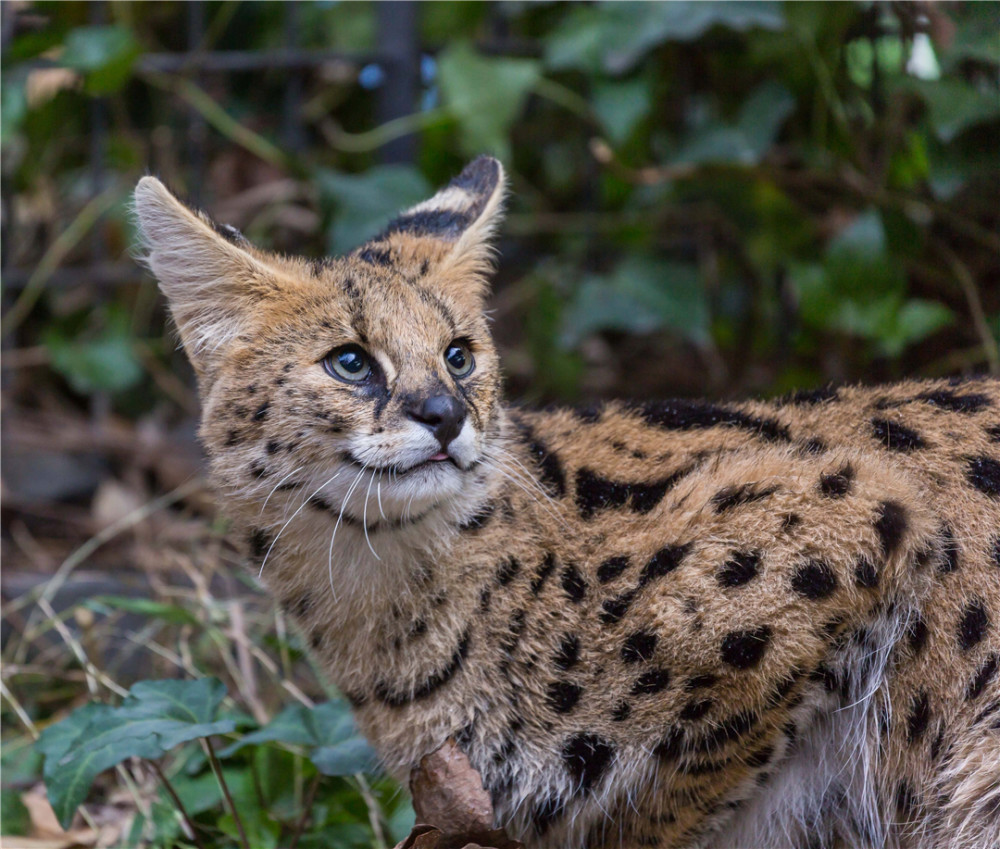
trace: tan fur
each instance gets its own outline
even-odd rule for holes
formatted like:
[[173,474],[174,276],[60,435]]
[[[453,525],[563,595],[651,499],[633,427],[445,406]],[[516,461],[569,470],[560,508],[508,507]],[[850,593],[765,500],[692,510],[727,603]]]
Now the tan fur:
[[[498,162],[480,158],[437,196],[402,215],[379,237],[345,258],[314,263],[265,255],[187,210],[149,177],[135,195],[150,266],[159,277],[200,380],[204,412],[202,432],[223,504],[248,539],[253,567],[300,624],[392,772],[403,778],[422,756],[454,736],[482,775],[502,825],[532,846],[784,846],[991,847],[1000,837],[1000,386],[996,380],[909,382],[882,388],[848,387],[771,402],[716,405],[686,402],[530,413],[501,405],[498,363],[483,313],[490,235],[498,222],[504,182]],[[460,398],[468,414],[449,450],[455,463],[423,462],[442,447],[406,410],[440,392]],[[349,342],[362,346],[377,365],[377,381],[358,387],[331,377],[320,363],[330,351]],[[454,339],[466,339],[477,364],[469,377],[453,378],[442,357]]]

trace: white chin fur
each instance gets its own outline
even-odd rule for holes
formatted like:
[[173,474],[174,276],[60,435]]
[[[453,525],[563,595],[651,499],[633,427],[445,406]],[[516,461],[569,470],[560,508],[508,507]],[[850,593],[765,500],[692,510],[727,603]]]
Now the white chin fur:
[[[466,488],[472,473],[470,468],[478,460],[480,453],[476,431],[467,419],[458,437],[449,445],[448,452],[454,461],[428,461],[429,457],[441,450],[436,440],[425,428],[415,426],[392,441],[403,443],[398,447],[387,445],[377,436],[366,436],[353,441],[351,455],[365,466],[345,464],[319,494],[339,512],[342,508],[345,516],[370,525],[381,520],[394,521],[418,516],[461,495]],[[399,473],[387,471],[387,466],[407,470]]]

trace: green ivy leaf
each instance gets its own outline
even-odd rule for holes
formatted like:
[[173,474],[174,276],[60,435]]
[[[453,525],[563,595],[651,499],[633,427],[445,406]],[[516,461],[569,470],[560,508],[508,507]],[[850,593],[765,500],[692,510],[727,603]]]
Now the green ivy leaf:
[[564,314],[561,341],[567,347],[573,346],[586,336],[598,330],[619,330],[634,333],[647,333],[666,328],[675,330],[691,341],[704,344],[709,339],[709,316],[707,303],[696,266],[636,254],[624,259],[608,277],[592,276],[586,278],[574,295]]
[[711,124],[694,134],[681,148],[673,159],[673,163],[698,163],[713,162],[747,164],[754,164],[758,162],[774,142],[783,124],[794,110],[795,100],[789,91],[779,83],[769,82],[757,88],[744,105],[735,125]]
[[335,206],[327,239],[328,251],[334,255],[343,255],[376,235],[401,210],[418,203],[432,194],[432,189],[424,177],[413,166],[387,165],[374,167],[359,175],[345,174],[327,169],[318,169],[315,178],[323,200]]
[[651,102],[651,86],[649,81],[641,76],[632,79],[617,81],[599,79],[594,83],[591,104],[595,112],[601,121],[609,138],[618,145],[623,144],[627,140],[635,126],[649,113]]
[[133,686],[119,707],[89,704],[46,731],[37,744],[45,757],[43,773],[50,802],[61,824],[67,829],[77,807],[83,802],[97,774],[130,757],[157,758],[176,746],[197,738],[232,732],[237,725],[234,719],[214,719],[225,693],[225,687],[219,679],[205,678],[191,681],[171,680],[140,682]]
[[140,53],[140,48],[132,33],[127,27],[119,25],[102,26],[80,27],[71,31],[67,37],[61,59],[62,63],[85,74],[85,87],[89,93],[103,95],[120,90],[128,80],[134,61]]
[[129,312],[120,305],[112,304],[105,311],[92,315],[97,321],[103,320],[102,326],[89,328],[81,333],[69,336],[58,327],[50,327],[43,336],[43,342],[48,351],[54,369],[65,377],[73,389],[82,394],[89,394],[95,391],[121,392],[138,384],[143,378],[144,370],[135,352]]
[[654,46],[671,41],[694,41],[717,24],[737,32],[756,27],[776,30],[785,27],[780,4],[767,2],[718,2],[706,3],[680,0],[671,3],[607,2],[595,6],[574,8],[547,40],[545,57],[548,67],[558,70],[573,68],[589,72],[601,70],[617,75],[629,72]]
[[344,700],[333,700],[310,708],[301,704],[293,704],[286,707],[265,726],[247,735],[220,753],[222,757],[228,757],[246,746],[268,742],[278,742],[310,748],[309,758],[323,774],[335,776],[355,774],[372,768],[378,760],[371,746],[359,735],[348,705]]
[[510,159],[508,131],[520,112],[528,94],[541,76],[541,63],[532,59],[487,57],[478,53],[466,42],[456,42],[439,55],[438,74],[443,100],[458,121],[461,146],[466,154],[492,153],[503,159]]
[[919,93],[928,106],[928,119],[937,137],[943,142],[949,143],[968,128],[997,118],[1000,114],[1000,93],[994,83],[972,84],[960,79],[947,78],[935,81],[928,81],[908,79],[905,84]]

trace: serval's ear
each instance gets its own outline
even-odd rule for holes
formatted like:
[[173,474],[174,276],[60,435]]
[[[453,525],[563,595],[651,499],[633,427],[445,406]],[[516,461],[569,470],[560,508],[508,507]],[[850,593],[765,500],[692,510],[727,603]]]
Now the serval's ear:
[[431,198],[407,210],[392,221],[381,234],[355,251],[353,255],[365,262],[384,265],[393,264],[398,259],[407,262],[426,261],[429,275],[427,283],[450,289],[456,294],[484,295],[492,267],[493,253],[492,238],[501,221],[505,187],[505,174],[500,162],[492,157],[482,156],[469,163],[460,174]]
[[173,196],[159,180],[148,176],[140,180],[134,192],[134,206],[141,238],[141,258],[157,279],[167,299],[187,354],[199,375],[210,367],[212,359],[245,328],[250,314],[261,299],[277,292],[278,275],[234,228],[216,224],[205,216],[190,209]]

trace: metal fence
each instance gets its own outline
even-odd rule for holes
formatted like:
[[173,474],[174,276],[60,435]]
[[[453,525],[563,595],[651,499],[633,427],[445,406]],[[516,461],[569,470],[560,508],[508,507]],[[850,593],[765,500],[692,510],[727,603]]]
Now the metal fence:
[[[306,136],[301,113],[304,77],[323,64],[338,60],[360,65],[376,64],[381,72],[381,83],[374,91],[376,119],[383,122],[414,113],[419,107],[421,50],[418,27],[418,3],[414,0],[389,0],[375,4],[377,49],[369,52],[349,52],[301,48],[301,1],[295,0],[281,4],[283,23],[283,46],[265,50],[202,50],[206,29],[205,1],[195,0],[184,5],[186,51],[143,54],[135,62],[139,71],[181,74],[197,84],[207,75],[252,73],[275,69],[286,71],[278,137],[281,147],[293,154],[304,149]],[[111,260],[99,227],[95,227],[90,239],[85,260],[56,270],[46,281],[50,287],[70,286],[81,283],[112,288],[138,279],[133,263]],[[198,204],[211,138],[204,117],[191,106],[177,106],[186,111],[185,157],[190,179],[190,201]],[[101,190],[106,179],[105,160],[109,139],[108,103],[104,98],[94,97],[89,102],[89,177],[95,197]],[[22,290],[33,270],[9,265],[11,237],[15,236],[10,188],[3,186],[3,285],[6,293]],[[409,135],[391,140],[378,151],[383,163],[411,163],[416,156],[416,137]],[[2,3],[2,42],[5,49],[15,33],[18,4]],[[102,24],[108,20],[108,3],[94,1],[87,7],[91,24]],[[41,59],[35,63],[39,68],[56,63]]]

